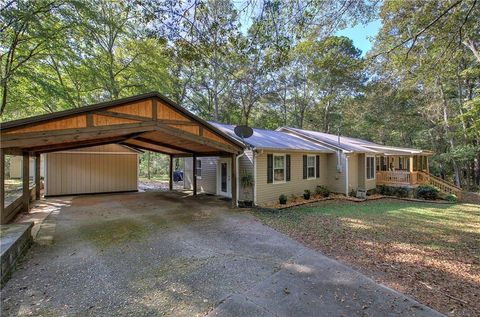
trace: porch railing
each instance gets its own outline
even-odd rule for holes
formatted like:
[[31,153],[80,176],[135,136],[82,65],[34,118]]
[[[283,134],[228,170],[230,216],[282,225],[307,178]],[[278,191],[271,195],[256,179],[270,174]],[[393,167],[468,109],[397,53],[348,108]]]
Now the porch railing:
[[449,194],[455,194],[460,200],[462,193],[462,189],[446,181],[432,175],[428,173],[420,171],[408,172],[410,171],[377,171],[376,176],[376,183],[379,185],[399,185],[404,186],[413,185],[430,184],[438,188],[443,192]]
[[414,185],[418,183],[418,172],[400,171],[377,171],[376,176],[377,184],[382,185]]

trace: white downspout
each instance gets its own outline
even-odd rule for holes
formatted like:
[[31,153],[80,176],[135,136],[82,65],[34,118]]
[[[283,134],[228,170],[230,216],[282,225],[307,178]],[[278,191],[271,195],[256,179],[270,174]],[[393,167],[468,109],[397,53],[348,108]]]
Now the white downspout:
[[239,195],[239,181],[240,177],[239,172],[239,158],[245,155],[245,152],[242,152],[242,153],[236,156],[236,180],[237,184],[236,189],[236,203],[235,201],[236,207],[238,207]]
[[346,168],[345,166],[345,177],[346,181],[345,188],[345,195],[348,196],[349,180],[349,168],[348,170],[349,164],[348,157],[345,153]]
[[254,184],[253,201],[253,205],[256,206],[257,204],[257,164],[256,160],[257,154],[255,147],[254,149],[252,149],[253,162],[254,168]]

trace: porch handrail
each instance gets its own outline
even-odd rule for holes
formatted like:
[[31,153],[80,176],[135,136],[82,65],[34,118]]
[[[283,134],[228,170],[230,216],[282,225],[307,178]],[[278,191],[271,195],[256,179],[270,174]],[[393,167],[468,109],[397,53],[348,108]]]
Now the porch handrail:
[[442,191],[448,194],[452,194],[456,195],[458,199],[461,199],[462,193],[462,189],[459,187],[438,177],[435,176],[428,173],[422,172],[418,172],[424,179],[423,183],[430,184],[438,188]]

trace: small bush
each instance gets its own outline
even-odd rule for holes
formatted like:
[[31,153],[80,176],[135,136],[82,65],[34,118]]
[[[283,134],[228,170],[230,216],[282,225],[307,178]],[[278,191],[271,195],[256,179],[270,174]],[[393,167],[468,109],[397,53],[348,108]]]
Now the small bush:
[[287,196],[285,194],[281,194],[279,197],[279,203],[282,204],[286,204],[287,200]]
[[357,191],[354,189],[353,188],[350,192],[349,196],[354,197],[358,196],[357,195]]
[[311,194],[310,190],[306,189],[305,191],[304,189],[304,193],[303,196],[305,200],[309,200],[311,195]]
[[453,202],[457,202],[458,200],[457,196],[453,194],[448,194],[450,195],[447,195],[445,199],[448,201]]
[[327,187],[323,186],[317,186],[316,189],[316,194],[317,194],[323,197],[329,197],[330,193],[331,193],[329,189]]
[[408,189],[403,187],[398,187],[394,189],[394,195],[401,198],[404,198],[408,197]]
[[417,198],[422,198],[428,200],[434,200],[438,198],[439,196],[439,189],[434,186],[428,185],[422,185],[418,187],[417,186],[416,193]]
[[378,189],[375,188],[367,190],[367,196],[369,196],[377,194],[377,190]]
[[381,185],[379,188],[379,192],[381,195],[390,196],[392,195],[392,188],[388,186],[384,185]]

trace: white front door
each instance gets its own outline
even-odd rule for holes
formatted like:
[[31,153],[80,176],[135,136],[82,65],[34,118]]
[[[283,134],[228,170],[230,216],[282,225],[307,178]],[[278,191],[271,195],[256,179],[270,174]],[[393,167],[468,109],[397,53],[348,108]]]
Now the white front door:
[[231,197],[231,158],[220,158],[218,162],[217,169],[217,194],[223,196],[227,197]]

